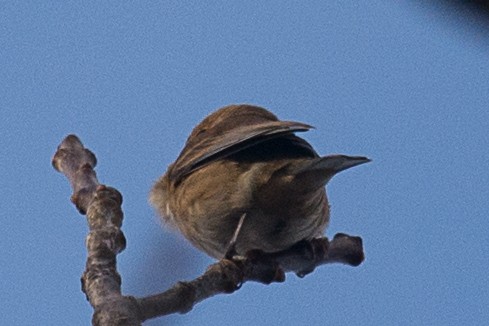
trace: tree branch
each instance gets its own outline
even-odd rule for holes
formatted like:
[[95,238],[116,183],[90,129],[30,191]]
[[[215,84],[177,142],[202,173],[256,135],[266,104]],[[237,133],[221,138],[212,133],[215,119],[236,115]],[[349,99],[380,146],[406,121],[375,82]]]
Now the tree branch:
[[96,157],[90,150],[86,149],[76,135],[69,135],[63,140],[53,158],[52,163],[55,169],[65,175],[69,181],[73,190],[71,199],[81,214],[86,214],[89,228],[89,233],[86,240],[88,255],[85,271],[82,276],[82,290],[95,311],[92,320],[93,325],[140,325],[144,320],[177,312],[185,313],[191,310],[194,305],[212,296],[222,293],[231,293],[240,288],[244,282],[253,281],[266,284],[285,281],[285,272],[295,272],[300,278],[311,272],[318,266],[330,263],[340,263],[357,266],[364,260],[362,238],[339,233],[330,241],[326,238],[314,239],[310,241],[302,241],[287,250],[275,253],[265,253],[258,250],[250,251],[245,257],[236,256],[231,259],[223,259],[210,266],[203,275],[190,282],[180,282],[163,293],[142,298],[121,295],[121,278],[116,269],[116,255],[124,250],[126,242],[121,230],[123,215],[121,208],[122,196],[116,189],[102,185],[98,181],[95,173]]

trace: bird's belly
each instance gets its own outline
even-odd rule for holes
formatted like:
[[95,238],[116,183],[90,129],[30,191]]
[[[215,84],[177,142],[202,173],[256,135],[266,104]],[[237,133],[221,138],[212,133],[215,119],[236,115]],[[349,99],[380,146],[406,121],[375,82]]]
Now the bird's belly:
[[293,189],[276,189],[266,195],[256,185],[260,171],[258,166],[248,172],[229,162],[224,162],[210,165],[192,173],[183,183],[179,185],[171,200],[170,207],[175,223],[185,237],[197,247],[212,256],[218,258],[222,258],[228,249],[230,241],[236,229],[241,216],[246,213],[244,221],[237,238],[236,251],[240,254],[244,254],[251,249],[258,249],[268,252],[274,252],[286,249],[301,240],[314,238],[322,234],[327,225],[329,218],[329,209],[324,187],[311,193],[299,195],[295,194]]
[[240,254],[253,249],[260,249],[266,252],[274,252],[286,249],[298,242],[305,239],[311,239],[322,235],[329,221],[329,209],[325,193],[324,196],[317,196],[317,200],[283,202],[281,209],[274,212],[266,211],[256,208],[250,210],[247,215],[237,241],[237,250]]
[[299,241],[316,237],[321,235],[326,227],[329,220],[329,209],[325,196],[319,198],[317,202],[307,203],[294,203],[295,206],[285,204],[286,208],[274,213],[266,212],[258,207],[246,205],[238,206],[226,206],[226,197],[217,196],[204,199],[196,200],[193,204],[188,206],[186,212],[180,212],[179,218],[184,218],[188,222],[178,223],[180,229],[184,236],[196,246],[210,255],[217,258],[222,258],[228,249],[230,241],[237,227],[240,217],[245,214],[244,222],[237,238],[236,248],[237,254],[244,254],[251,249],[258,249],[268,252],[274,252],[286,249]]

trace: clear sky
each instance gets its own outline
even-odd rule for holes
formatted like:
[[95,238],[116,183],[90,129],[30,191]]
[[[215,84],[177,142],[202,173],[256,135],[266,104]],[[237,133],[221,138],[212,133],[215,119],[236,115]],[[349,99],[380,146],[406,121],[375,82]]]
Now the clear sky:
[[316,129],[302,135],[322,154],[337,153],[369,156],[374,162],[340,173],[327,186],[333,211],[328,236],[341,232],[363,236],[367,260],[358,268],[336,265],[322,267],[301,280],[291,273],[284,284],[265,285],[248,283],[234,294],[217,296],[197,305],[191,313],[161,318],[145,325],[485,325],[489,324],[489,189],[489,40],[475,23],[435,7],[410,4],[406,1],[320,1],[193,1],[138,2],[46,1],[1,2],[0,7],[0,249],[0,325],[89,325],[92,311],[80,289],[80,278],[85,266],[86,223],[69,201],[71,190],[66,179],[52,169],[50,161],[58,143],[69,133],[76,133],[98,157],[97,173],[101,182],[117,187],[124,196],[124,230],[129,246],[118,258],[124,293],[140,296],[161,292],[179,280],[190,280],[200,275],[213,260],[190,246],[181,237],[162,228],[146,197],[152,183],[178,155],[192,127],[214,109],[232,103],[250,103],[264,106],[282,118],[316,125]]

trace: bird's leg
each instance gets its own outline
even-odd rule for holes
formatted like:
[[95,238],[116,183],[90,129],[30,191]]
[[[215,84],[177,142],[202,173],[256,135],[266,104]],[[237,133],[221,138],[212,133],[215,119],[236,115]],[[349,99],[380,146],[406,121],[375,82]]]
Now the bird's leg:
[[246,213],[243,213],[240,218],[237,226],[233,235],[233,236],[230,241],[228,247],[224,256],[225,259],[232,259],[233,256],[237,254],[236,249],[236,245],[237,239],[245,219]]

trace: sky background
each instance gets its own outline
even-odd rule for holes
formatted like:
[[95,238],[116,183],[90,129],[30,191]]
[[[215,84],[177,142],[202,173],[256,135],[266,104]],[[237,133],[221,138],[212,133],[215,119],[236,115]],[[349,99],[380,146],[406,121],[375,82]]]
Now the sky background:
[[191,129],[211,111],[232,103],[250,103],[266,107],[282,118],[311,124],[318,128],[302,135],[322,154],[337,153],[369,156],[374,162],[340,173],[327,186],[333,213],[327,236],[340,232],[362,236],[367,260],[357,268],[340,265],[322,266],[302,280],[288,273],[286,283],[267,286],[249,282],[232,295],[218,295],[199,304],[188,314],[162,317],[144,325],[489,325],[489,218],[489,136],[489,39],[481,24],[446,7],[407,1],[319,1],[161,2],[24,1],[0,2],[0,242],[0,325],[89,325],[93,312],[80,289],[80,277],[85,267],[87,223],[68,200],[72,192],[66,179],[51,167],[51,158],[64,136],[74,132],[98,157],[97,173],[101,182],[118,188],[124,196],[124,229],[128,248],[118,256],[118,269],[123,279],[123,293],[139,296],[159,293],[178,281],[197,278],[213,260],[190,246],[182,237],[164,229],[146,199],[154,181],[178,155]]

